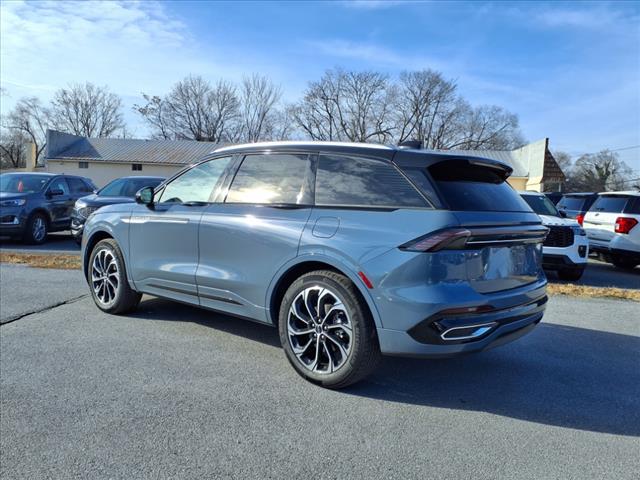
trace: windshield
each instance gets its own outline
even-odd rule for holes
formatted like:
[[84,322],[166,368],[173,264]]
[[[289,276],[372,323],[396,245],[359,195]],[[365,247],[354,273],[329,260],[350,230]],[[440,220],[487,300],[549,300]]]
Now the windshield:
[[15,193],[32,193],[41,191],[51,178],[51,176],[43,175],[25,175],[8,173],[0,175],[0,192]]
[[527,202],[533,211],[539,215],[560,216],[558,211],[552,201],[549,200],[546,196],[530,195],[522,195],[523,199]]
[[571,210],[581,210],[586,199],[586,197],[576,196],[564,196],[558,204],[559,208]]
[[161,183],[162,179],[148,178],[120,178],[122,179],[117,179],[111,182],[101,189],[98,193],[99,196],[126,197],[134,197],[137,191],[144,187],[148,186],[154,188]]

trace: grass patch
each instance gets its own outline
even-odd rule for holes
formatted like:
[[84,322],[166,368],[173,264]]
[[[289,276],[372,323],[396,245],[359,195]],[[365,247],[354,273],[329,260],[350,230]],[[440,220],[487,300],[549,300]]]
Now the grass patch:
[[24,253],[16,253],[0,252],[0,262],[14,264],[25,264],[34,267],[56,269],[81,269],[81,258],[77,255],[68,255]]
[[631,300],[640,302],[640,290],[630,289],[626,289],[611,287],[597,287],[569,284],[563,284],[549,283],[547,286],[547,293],[554,295],[566,295],[584,297],[599,297]]

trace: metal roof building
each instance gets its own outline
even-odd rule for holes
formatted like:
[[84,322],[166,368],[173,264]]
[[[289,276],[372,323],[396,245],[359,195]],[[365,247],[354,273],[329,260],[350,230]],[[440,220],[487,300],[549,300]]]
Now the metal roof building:
[[[129,139],[109,138],[90,138],[49,130],[47,134],[47,144],[45,160],[48,171],[56,173],[68,173],[90,177],[99,187],[116,178],[128,175],[151,175],[168,177],[184,166],[195,162],[216,148],[217,144],[209,142]],[[445,153],[478,156],[498,160],[509,164],[514,170],[509,182],[518,190],[555,191],[560,189],[565,179],[563,174],[548,148],[548,139],[544,139],[511,151],[497,151],[489,150],[475,151],[449,150]]]

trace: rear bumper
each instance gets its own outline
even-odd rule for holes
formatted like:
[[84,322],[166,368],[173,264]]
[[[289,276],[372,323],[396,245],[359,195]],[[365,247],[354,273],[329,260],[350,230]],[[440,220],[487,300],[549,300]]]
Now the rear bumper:
[[627,250],[618,248],[613,248],[606,246],[602,245],[598,245],[590,244],[590,252],[598,253],[606,255],[614,255],[635,260],[640,261],[640,252],[636,251]]
[[431,316],[408,331],[402,331],[382,328],[377,330],[382,353],[388,355],[409,356],[431,358],[451,357],[467,353],[477,352],[498,346],[514,340],[529,332],[541,321],[546,307],[547,297],[544,295],[531,302],[506,308],[485,311],[481,313],[463,314],[458,313],[452,314],[448,310]]

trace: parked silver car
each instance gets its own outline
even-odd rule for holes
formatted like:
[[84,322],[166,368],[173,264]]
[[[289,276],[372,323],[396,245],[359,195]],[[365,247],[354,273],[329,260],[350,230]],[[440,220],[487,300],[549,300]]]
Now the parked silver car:
[[84,271],[97,307],[107,312],[122,313],[136,308],[142,292],[278,326],[284,352],[295,369],[305,378],[328,387],[340,388],[358,381],[374,369],[380,354],[440,357],[481,350],[511,341],[532,329],[544,316],[546,279],[541,268],[542,243],[547,232],[525,201],[505,182],[512,168],[497,161],[376,145],[315,142],[279,142],[220,148],[155,189],[143,188],[137,195],[137,203],[107,206],[94,213],[86,223],[83,244]]

